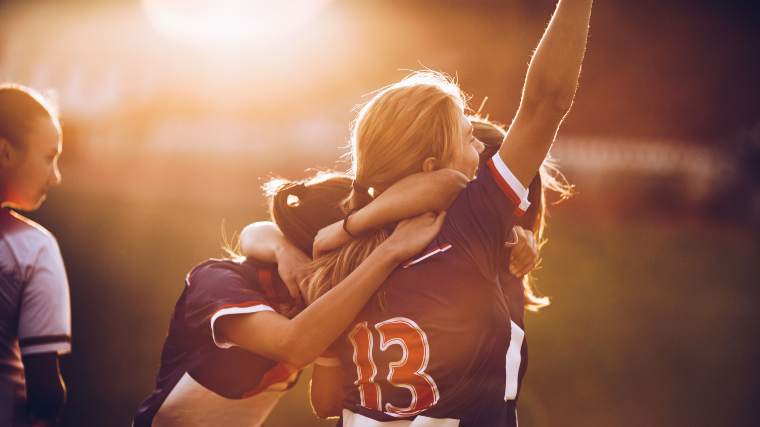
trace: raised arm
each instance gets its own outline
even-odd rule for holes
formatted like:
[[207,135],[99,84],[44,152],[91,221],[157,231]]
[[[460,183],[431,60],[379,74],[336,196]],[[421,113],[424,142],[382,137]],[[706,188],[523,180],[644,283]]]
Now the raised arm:
[[426,214],[400,223],[392,235],[377,247],[366,260],[342,281],[292,319],[270,311],[221,317],[216,324],[216,329],[225,340],[255,353],[299,367],[310,363],[328,347],[350,323],[382,283],[396,266],[424,248],[437,234],[443,222],[444,214]]
[[400,220],[418,215],[424,212],[446,210],[460,192],[467,184],[468,180],[465,175],[453,169],[442,169],[431,172],[421,172],[405,177],[391,186],[366,206],[353,214],[348,218],[344,228],[343,219],[320,230],[314,240],[314,253],[315,257],[322,253],[335,249],[349,241],[352,237],[345,230],[356,236],[366,232]]
[[593,0],[559,0],[553,16],[540,42],[530,63],[526,77],[520,105],[499,152],[501,158],[520,182],[527,187],[545,158],[563,119],[571,107],[576,91],[582,63],[585,53],[591,11]]

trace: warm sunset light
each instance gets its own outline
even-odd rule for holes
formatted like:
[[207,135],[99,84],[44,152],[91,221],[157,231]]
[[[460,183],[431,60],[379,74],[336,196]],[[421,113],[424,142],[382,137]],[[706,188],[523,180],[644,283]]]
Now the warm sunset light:
[[[760,83],[760,0],[0,0],[0,426],[103,427],[117,426],[332,427],[519,427],[613,427],[759,426],[760,367]],[[536,171],[549,146],[555,173]],[[407,222],[403,218],[424,210],[435,212]],[[457,88],[433,72],[454,77]],[[338,209],[347,197],[349,213]]]
[[225,0],[212,2],[203,0],[142,0],[143,8],[156,29],[164,35],[182,41],[198,44],[213,44],[216,48],[221,43],[228,46],[232,44],[256,44],[295,30],[318,13],[330,0],[296,0],[284,2]]

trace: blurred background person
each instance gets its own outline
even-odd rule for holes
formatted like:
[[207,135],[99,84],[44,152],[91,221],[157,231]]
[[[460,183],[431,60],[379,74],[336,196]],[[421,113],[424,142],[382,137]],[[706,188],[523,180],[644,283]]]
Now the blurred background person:
[[0,348],[0,426],[47,426],[56,424],[66,399],[66,390],[59,368],[59,356],[70,352],[71,325],[68,281],[56,238],[43,227],[19,214],[13,210],[34,211],[44,202],[48,190],[62,182],[57,162],[62,150],[60,125],[56,114],[41,96],[30,88],[3,83],[0,87],[0,196],[3,200],[0,215]]

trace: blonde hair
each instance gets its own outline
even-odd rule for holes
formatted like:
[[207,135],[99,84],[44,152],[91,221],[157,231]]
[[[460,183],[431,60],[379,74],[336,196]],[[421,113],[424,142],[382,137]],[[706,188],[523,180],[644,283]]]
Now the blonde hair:
[[[436,159],[439,167],[444,167],[452,161],[460,145],[462,130],[461,117],[466,107],[466,98],[456,83],[450,78],[438,72],[424,71],[413,73],[402,80],[378,91],[360,110],[353,124],[351,138],[352,172],[354,184],[343,205],[345,212],[350,212],[361,208],[370,202],[373,197],[404,177],[421,171],[424,160],[431,157]],[[381,230],[360,237],[339,249],[314,261],[312,265],[312,273],[306,280],[302,290],[308,301],[319,296],[341,281],[355,268],[364,261],[375,248],[387,238],[388,233]]]

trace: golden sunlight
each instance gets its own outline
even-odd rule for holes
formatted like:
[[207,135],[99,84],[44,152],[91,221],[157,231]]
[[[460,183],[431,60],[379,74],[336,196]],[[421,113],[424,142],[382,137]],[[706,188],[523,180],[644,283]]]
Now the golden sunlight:
[[283,1],[249,0],[142,0],[144,10],[156,30],[168,37],[184,42],[211,45],[215,48],[230,46],[258,44],[280,35],[294,31],[318,14],[329,2],[329,0],[293,0]]

